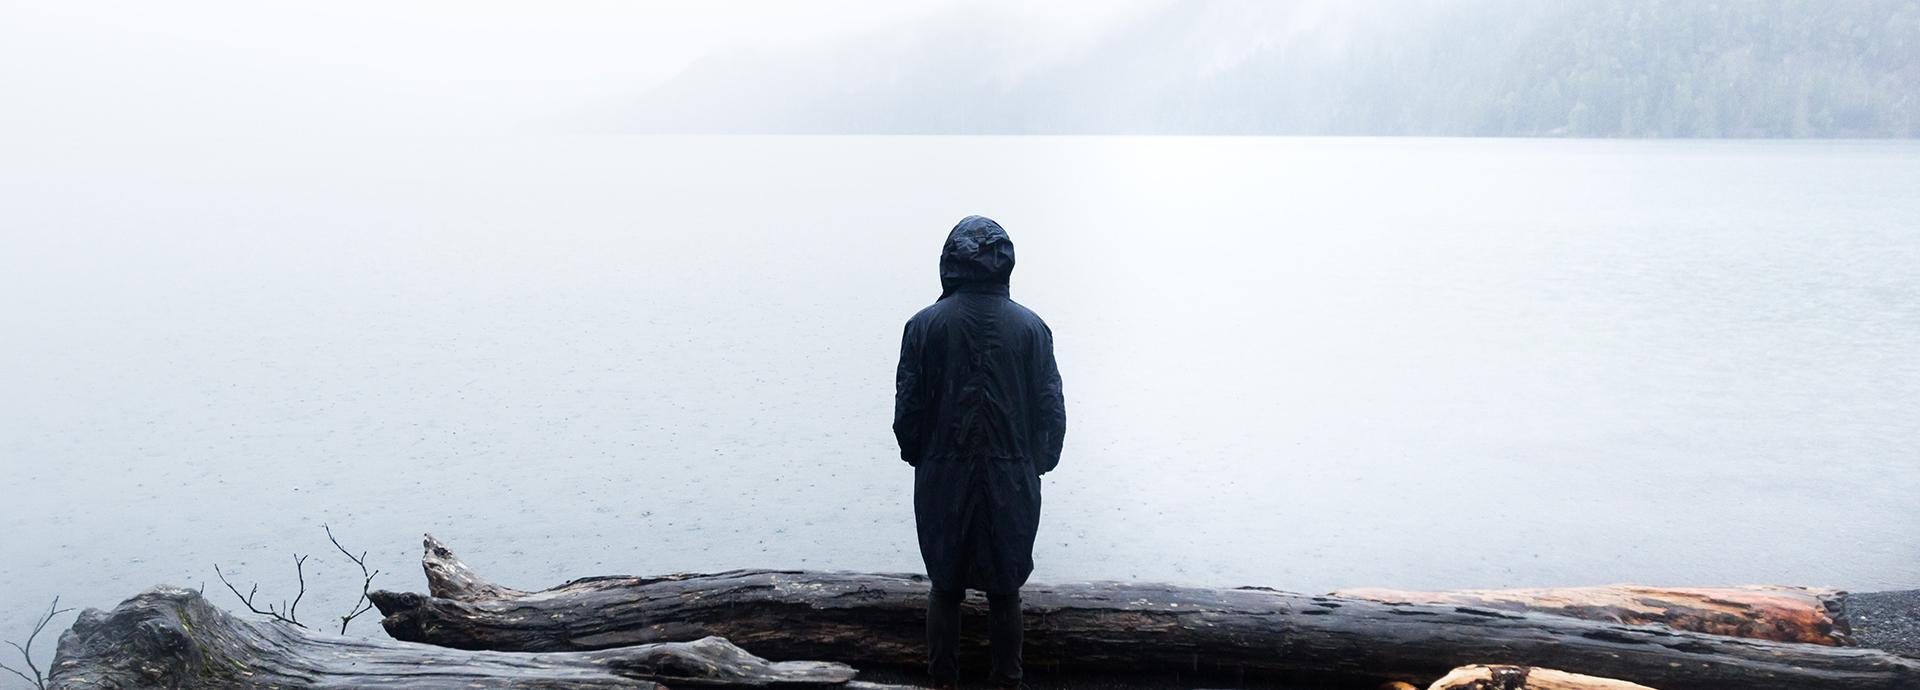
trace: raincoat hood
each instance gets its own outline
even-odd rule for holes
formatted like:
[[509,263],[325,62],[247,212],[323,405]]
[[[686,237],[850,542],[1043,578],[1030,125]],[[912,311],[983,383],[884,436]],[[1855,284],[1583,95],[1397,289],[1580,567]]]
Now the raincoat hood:
[[1006,232],[997,222],[983,216],[973,215],[962,219],[951,231],[943,248],[940,261],[940,274],[943,298],[954,293],[960,287],[970,285],[1008,285],[1015,262],[1014,246]]

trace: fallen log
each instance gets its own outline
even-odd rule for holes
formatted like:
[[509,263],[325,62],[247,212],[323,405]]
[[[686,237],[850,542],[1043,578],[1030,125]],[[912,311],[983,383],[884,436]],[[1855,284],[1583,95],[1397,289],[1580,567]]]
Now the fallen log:
[[[1391,603],[1280,592],[1262,588],[1204,589],[1152,584],[1031,585],[1023,592],[1028,668],[1191,672],[1230,677],[1247,674],[1341,683],[1428,682],[1465,663],[1553,667],[1675,690],[1901,690],[1920,687],[1920,662],[1872,650],[1765,641],[1466,606]],[[384,628],[395,638],[460,648],[538,651],[583,650],[720,635],[769,658],[828,658],[860,665],[911,667],[921,664],[926,580],[921,576],[811,571],[749,570],[654,577],[600,577],[577,580],[541,592],[524,592],[488,583],[429,535],[423,560],[430,593],[374,592]],[[976,657],[984,651],[985,640],[976,624],[966,642]],[[985,606],[977,595],[968,604],[977,617]]]
[[136,689],[282,690],[332,688],[438,689],[445,688],[535,688],[664,690],[665,684],[727,687],[854,686],[859,690],[887,687],[851,682],[856,672],[844,664],[816,662],[767,662],[717,637],[597,651],[538,654],[456,650],[420,644],[355,638],[313,631],[278,622],[245,622],[208,603],[197,591],[161,586],[127,600],[110,612],[87,610],[61,638],[51,672],[51,689],[68,690],[109,688]]
[[1845,591],[1789,586],[1756,586],[1713,588],[1663,588],[1628,585],[1588,587],[1421,592],[1380,589],[1351,589],[1334,592],[1332,596],[1385,602],[1463,606],[1510,611],[1547,613],[1593,620],[1633,624],[1659,624],[1674,629],[1751,638],[1839,646],[1854,644],[1845,613]]
[[1428,690],[1655,690],[1646,686],[1619,680],[1569,673],[1557,670],[1519,666],[1472,665],[1456,669],[1432,685]]

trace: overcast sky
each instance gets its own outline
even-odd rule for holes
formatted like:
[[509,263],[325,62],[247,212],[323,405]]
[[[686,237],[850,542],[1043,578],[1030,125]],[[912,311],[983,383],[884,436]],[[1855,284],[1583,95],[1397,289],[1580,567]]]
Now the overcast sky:
[[[0,128],[11,136],[277,132],[406,133],[480,133],[563,130],[613,104],[629,103],[706,55],[763,51],[809,51],[953,10],[956,2],[895,2],[880,0],[619,1],[505,2],[482,0],[329,0],[325,2],[263,2],[259,0],[83,1],[0,0]],[[1112,17],[1158,3],[1151,0],[1105,0],[1036,4],[999,0],[969,4],[1008,30],[1071,41]]]
[[164,134],[476,134],[558,132],[925,134],[1242,134],[1639,137],[1920,137],[1920,102],[1903,96],[1920,88],[1920,0],[1736,0],[1719,4],[1642,0],[1085,0],[1079,2],[822,0],[500,2],[491,0],[273,2],[264,0],[104,1],[0,0],[0,137],[148,137]]

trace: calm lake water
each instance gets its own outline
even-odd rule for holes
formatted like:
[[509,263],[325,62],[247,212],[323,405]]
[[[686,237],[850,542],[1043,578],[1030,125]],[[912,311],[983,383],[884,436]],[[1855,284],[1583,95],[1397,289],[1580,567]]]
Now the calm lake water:
[[0,637],[16,637],[46,599],[100,608],[162,581],[219,590],[214,563],[276,601],[293,593],[292,552],[313,553],[302,614],[317,621],[347,606],[358,575],[325,541],[323,522],[382,569],[376,587],[419,590],[418,535],[432,531],[494,580],[530,589],[581,576],[762,566],[917,571],[908,470],[890,437],[892,378],[902,321],[937,295],[936,257],[948,226],[970,212],[1000,219],[1020,249],[1012,294],[1053,324],[1072,419],[1062,467],[1048,477],[1035,580],[1138,579],[1320,591],[1351,585],[1438,588],[1609,583],[1805,583],[1863,590],[1920,587],[1920,144],[1904,143],[1172,138],[750,137],[111,142],[14,145],[0,162],[0,464]]

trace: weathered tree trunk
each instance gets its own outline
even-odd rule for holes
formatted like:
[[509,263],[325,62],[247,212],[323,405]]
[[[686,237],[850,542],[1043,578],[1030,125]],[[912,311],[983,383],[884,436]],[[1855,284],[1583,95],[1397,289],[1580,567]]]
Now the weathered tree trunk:
[[854,669],[835,662],[769,662],[717,638],[595,651],[539,654],[456,650],[413,643],[360,639],[318,632],[270,621],[248,623],[210,604],[196,591],[162,586],[129,599],[110,612],[87,610],[61,638],[51,674],[51,687],[62,690],[100,689],[195,689],[224,690],[388,688],[392,689],[495,688],[533,688],[665,690],[663,684],[737,687],[853,685]]
[[[1028,667],[1260,674],[1342,682],[1408,680],[1426,684],[1464,663],[1546,666],[1677,690],[1920,689],[1920,663],[1877,651],[1764,641],[1465,606],[1397,604],[1254,589],[1201,589],[1148,584],[1030,585],[1024,592]],[[588,578],[532,594],[489,584],[429,536],[424,560],[431,594],[377,592],[372,595],[393,637],[461,648],[541,651],[592,649],[720,635],[769,658],[828,658],[851,663],[911,667],[921,663],[926,581],[919,576],[807,571],[742,570],[708,575]],[[978,626],[971,626],[975,653],[986,645]]]
[[1661,588],[1627,585],[1591,587],[1420,592],[1379,589],[1352,589],[1335,592],[1332,596],[1395,603],[1431,604],[1543,613],[1630,624],[1658,623],[1674,629],[1759,639],[1840,646],[1853,644],[1844,611],[1845,593],[1829,589],[1783,586],[1757,586],[1714,588]]
[[1556,670],[1530,667],[1473,665],[1456,669],[1432,685],[1428,690],[1655,690],[1646,686],[1619,680],[1568,673]]

